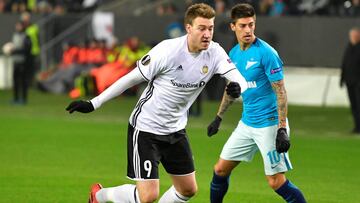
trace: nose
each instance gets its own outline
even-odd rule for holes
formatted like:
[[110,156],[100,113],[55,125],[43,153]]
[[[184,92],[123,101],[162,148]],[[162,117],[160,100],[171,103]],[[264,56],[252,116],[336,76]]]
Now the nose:
[[203,37],[206,38],[210,38],[212,33],[212,31],[208,30],[207,29],[204,33]]
[[250,26],[246,26],[245,29],[245,31],[247,34],[251,32],[251,30]]

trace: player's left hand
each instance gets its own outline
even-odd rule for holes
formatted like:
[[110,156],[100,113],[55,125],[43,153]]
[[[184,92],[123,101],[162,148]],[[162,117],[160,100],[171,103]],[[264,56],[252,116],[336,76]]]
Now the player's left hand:
[[218,132],[222,119],[221,117],[217,116],[216,116],[214,120],[210,123],[207,129],[207,135],[210,137],[214,135]]
[[227,94],[234,98],[238,98],[240,96],[241,92],[241,88],[239,84],[240,83],[235,82],[231,82],[226,86],[226,90]]
[[94,111],[94,108],[91,102],[90,101],[78,100],[70,103],[68,107],[65,109],[70,113],[74,113],[72,112],[77,111],[83,113],[88,113]]
[[290,147],[290,143],[289,136],[288,136],[286,128],[279,128],[277,132],[276,143],[276,149],[278,153],[288,152],[286,151],[288,151]]

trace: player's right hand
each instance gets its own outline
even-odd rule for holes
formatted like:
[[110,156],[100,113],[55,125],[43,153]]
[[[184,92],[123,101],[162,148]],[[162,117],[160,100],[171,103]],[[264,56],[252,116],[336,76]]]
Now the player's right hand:
[[241,88],[239,84],[240,83],[235,82],[231,82],[226,86],[226,90],[227,94],[236,99],[236,98],[240,97],[241,93]]
[[215,121],[212,121],[209,125],[207,129],[207,135],[210,137],[217,133],[222,120],[219,116],[216,116],[214,120]]
[[94,111],[94,108],[91,102],[90,101],[78,100],[70,103],[68,107],[65,109],[70,113],[74,113],[72,112],[77,111],[83,113],[88,113]]

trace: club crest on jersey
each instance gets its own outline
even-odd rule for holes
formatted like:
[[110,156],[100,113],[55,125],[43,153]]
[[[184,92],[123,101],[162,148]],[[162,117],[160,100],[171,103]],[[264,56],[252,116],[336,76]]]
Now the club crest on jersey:
[[141,64],[145,66],[149,64],[151,59],[150,56],[151,55],[145,55],[141,60]]
[[206,65],[204,65],[201,70],[202,75],[203,74],[207,74],[208,72],[208,66]]

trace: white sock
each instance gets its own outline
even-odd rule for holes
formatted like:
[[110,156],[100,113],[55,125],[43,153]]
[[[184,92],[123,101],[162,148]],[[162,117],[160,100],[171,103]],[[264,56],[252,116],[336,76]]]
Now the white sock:
[[186,203],[191,198],[182,195],[178,192],[176,190],[174,186],[172,186],[163,194],[158,203]]
[[[96,198],[98,202],[103,203],[110,201],[110,202],[119,203],[140,203],[139,198],[138,191],[136,190],[136,186],[131,184],[126,184],[120,186],[108,188],[104,188],[100,190],[96,193]],[[135,199],[134,195],[135,197],[136,195],[136,201]]]

